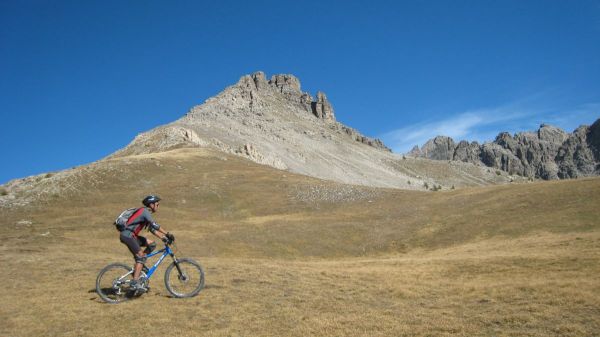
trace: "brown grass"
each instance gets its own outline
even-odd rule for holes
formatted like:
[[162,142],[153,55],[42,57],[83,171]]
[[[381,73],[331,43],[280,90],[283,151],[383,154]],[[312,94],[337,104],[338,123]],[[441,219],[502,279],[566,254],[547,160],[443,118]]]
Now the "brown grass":
[[[0,310],[0,336],[107,336],[112,335],[255,336],[594,336],[600,329],[600,225],[600,179],[536,183],[426,193],[378,189],[355,189],[364,199],[328,202],[326,196],[309,200],[296,198],[300,189],[318,186],[320,191],[339,191],[339,185],[299,176],[213,153],[186,149],[160,155],[119,159],[91,165],[77,174],[80,188],[41,200],[36,207],[0,208],[0,272],[4,276]],[[164,265],[152,280],[152,292],[137,300],[118,305],[102,304],[93,290],[96,273],[109,262],[130,262],[125,247],[118,242],[116,233],[109,224],[122,208],[134,206],[145,193],[156,192],[165,198],[156,219],[177,236],[179,255],[193,257],[204,265],[207,276],[206,288],[196,298],[180,300],[168,297],[162,279]]]

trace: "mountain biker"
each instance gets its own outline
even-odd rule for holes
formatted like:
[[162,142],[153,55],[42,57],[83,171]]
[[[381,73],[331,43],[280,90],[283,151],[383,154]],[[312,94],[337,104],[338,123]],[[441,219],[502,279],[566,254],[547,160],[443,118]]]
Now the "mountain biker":
[[[139,209],[131,215],[124,230],[120,233],[120,241],[127,246],[134,257],[135,263],[133,278],[131,283],[131,287],[136,290],[146,290],[141,282],[138,282],[143,265],[147,259],[146,255],[152,252],[156,247],[156,243],[152,240],[148,239],[143,236],[139,235],[140,231],[145,228],[166,243],[170,243],[174,241],[174,236],[159,226],[150,215],[158,210],[161,198],[155,195],[150,195],[141,200],[145,207]],[[145,249],[140,248],[145,246]]]

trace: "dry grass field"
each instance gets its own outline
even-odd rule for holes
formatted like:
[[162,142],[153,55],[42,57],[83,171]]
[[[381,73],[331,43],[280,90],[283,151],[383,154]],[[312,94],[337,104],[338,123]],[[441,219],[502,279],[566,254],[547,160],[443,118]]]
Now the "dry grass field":
[[[0,271],[4,290],[0,294],[0,336],[327,336],[599,336],[600,325],[600,179],[542,182],[431,192],[401,191],[342,185],[287,173],[207,150],[181,149],[165,153],[107,160],[54,175],[35,178],[29,189],[8,192],[31,204],[0,207]],[[106,263],[132,261],[110,223],[123,208],[136,206],[147,193],[156,193],[165,198],[155,219],[177,237],[178,256],[195,258],[206,268],[206,288],[194,299],[169,298],[162,279],[166,263],[151,280],[152,291],[136,300],[116,305],[102,303],[94,291],[96,274]]]

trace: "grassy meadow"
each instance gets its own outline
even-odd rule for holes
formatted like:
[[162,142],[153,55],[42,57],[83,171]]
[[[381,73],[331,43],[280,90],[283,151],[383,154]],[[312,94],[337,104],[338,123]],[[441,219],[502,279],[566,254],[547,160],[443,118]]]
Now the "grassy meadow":
[[[17,197],[32,202],[24,206],[0,206],[0,271],[5,291],[0,292],[0,336],[161,336],[167,334],[177,336],[598,336],[600,325],[600,178],[526,183],[431,192],[420,192],[342,185],[280,171],[235,157],[201,149],[180,149],[165,153],[112,159],[72,169],[68,174],[42,176],[30,190],[18,192]],[[151,280],[151,292],[138,299],[116,305],[102,303],[94,291],[96,274],[110,262],[133,262],[127,250],[110,224],[123,208],[134,207],[148,193],[157,193],[164,199],[155,220],[175,235],[179,257],[192,257],[204,265],[207,286],[196,298],[172,299],[164,287],[163,276],[165,263]]]

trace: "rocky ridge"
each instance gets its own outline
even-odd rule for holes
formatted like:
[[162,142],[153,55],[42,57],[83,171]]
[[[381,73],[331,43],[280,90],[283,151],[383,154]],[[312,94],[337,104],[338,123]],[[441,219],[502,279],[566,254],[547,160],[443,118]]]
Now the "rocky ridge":
[[437,160],[449,160],[466,162],[498,169],[525,177],[547,179],[545,180],[572,178],[600,175],[600,118],[590,126],[581,126],[570,134],[556,127],[544,124],[535,132],[523,132],[512,135],[506,132],[501,132],[493,142],[488,142],[480,145],[476,142],[461,141],[457,143],[450,137],[438,136],[426,142],[421,148],[415,147],[409,154],[413,156]]

